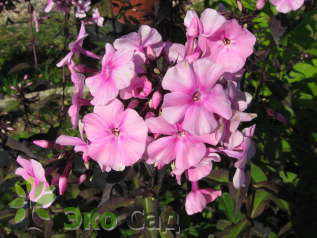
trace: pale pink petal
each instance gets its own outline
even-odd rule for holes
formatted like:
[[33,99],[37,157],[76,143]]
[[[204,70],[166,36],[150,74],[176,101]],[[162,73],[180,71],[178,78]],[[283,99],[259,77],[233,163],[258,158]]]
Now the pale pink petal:
[[164,51],[164,52],[166,56],[168,61],[172,63],[177,62],[178,62],[182,61],[185,57],[185,46],[181,44],[169,42],[165,42]]
[[196,12],[191,10],[188,10],[186,13],[186,15],[184,19],[184,24],[186,27],[190,27],[191,24],[194,18],[198,18],[198,16]]
[[110,100],[114,99],[118,94],[118,90],[116,86],[113,81],[103,77],[106,77],[103,75],[97,74],[97,75],[90,77],[86,79],[86,84],[94,98],[91,102],[94,105],[103,105],[107,104]]
[[147,160],[152,162],[150,163],[154,163],[160,167],[162,167],[167,164],[168,164],[173,160],[175,159],[175,151],[174,147],[175,147],[176,138],[173,136],[166,136],[168,137],[163,137],[150,143],[147,149],[147,152],[149,160]]
[[232,149],[239,146],[243,141],[243,135],[240,131],[236,131],[234,132],[233,132],[229,138],[228,145],[226,146],[230,149]]
[[62,135],[57,138],[55,143],[61,145],[65,146],[70,145],[74,146],[77,145],[82,145],[84,143],[81,138],[75,137]]
[[83,119],[85,134],[86,132],[87,137],[90,141],[97,140],[101,138],[105,137],[105,135],[110,135],[111,133],[109,126],[105,120],[97,114],[95,113],[90,113],[86,115],[85,116]]
[[197,191],[193,191],[186,195],[185,207],[186,213],[189,215],[193,215],[193,214],[201,212],[207,205],[207,202],[205,196],[201,193]]
[[37,180],[43,182],[47,183],[46,182],[45,171],[42,165],[42,164],[35,160],[31,159],[31,164],[32,166],[35,179],[35,181]]
[[[117,150],[117,144],[113,138],[109,136],[99,140],[95,141],[88,146],[88,155],[99,164],[101,169],[105,171],[107,167],[112,168],[115,163],[116,155],[119,150]],[[116,161],[119,163],[122,161]]]
[[223,74],[224,73],[223,68],[221,65],[213,63],[210,59],[204,58],[197,60],[193,63],[193,68],[195,72],[195,74],[198,80],[200,85],[205,88],[212,88],[217,82]]
[[143,118],[139,116],[139,114],[135,111],[131,109],[127,109],[123,114],[123,120],[120,124],[120,130],[123,136],[127,138],[135,140],[139,142],[145,146],[146,139],[148,131],[148,129]]
[[231,104],[230,100],[227,98],[225,92],[223,88],[220,84],[218,84],[214,86],[212,90],[209,94],[209,98],[204,102],[205,104],[206,109],[210,110],[211,112],[215,113],[224,118],[228,120],[232,117],[232,113]]
[[183,118],[188,107],[188,103],[192,101],[190,96],[184,93],[180,92],[173,92],[165,95],[162,107],[162,117],[169,122],[169,123],[174,124],[179,121]]
[[237,168],[234,175],[233,180],[233,184],[236,189],[238,189],[242,187],[245,187],[246,186],[246,182],[244,170],[239,168]]
[[126,35],[122,36],[114,41],[113,45],[117,50],[122,49],[129,49],[133,51],[135,49],[139,46],[140,42],[140,38],[138,34],[139,33],[133,32]]
[[184,120],[183,123],[183,128],[195,135],[205,135],[210,133],[215,130],[218,125],[218,124],[212,113],[204,108],[198,105],[193,105],[188,108],[185,114]]
[[153,117],[146,120],[146,124],[151,132],[154,133],[162,134],[167,135],[172,135],[177,133],[177,128],[166,121],[163,117],[159,116],[160,117]]
[[162,87],[167,90],[173,91],[186,92],[192,90],[193,87],[195,87],[195,77],[193,73],[192,65],[185,61],[179,62],[176,66],[169,68],[164,77],[162,83]]
[[16,175],[22,176],[24,180],[28,181],[31,176],[30,175],[25,169],[21,168],[17,168],[15,172]]
[[33,170],[31,162],[29,160],[25,159],[21,156],[18,156],[16,162],[17,160],[17,163],[21,165],[23,169],[25,169],[26,172],[30,174],[31,174]]
[[256,5],[256,9],[259,10],[263,9],[265,5],[266,0],[257,0]]
[[215,10],[214,9],[210,9],[208,8],[203,11],[200,18],[201,21],[203,26],[203,35],[209,37],[207,36],[211,36],[214,33],[225,23],[226,19]]
[[206,164],[199,164],[198,167],[193,167],[188,169],[187,172],[187,176],[189,181],[194,181],[194,182],[199,180],[209,175],[212,169],[212,164],[210,160],[209,159],[205,159],[209,162]]
[[149,46],[151,45],[160,43],[162,40],[162,38],[158,31],[154,28],[152,28],[147,25],[141,25],[138,32],[139,33],[141,40],[143,46]]
[[94,113],[98,114],[107,125],[112,125],[117,119],[120,113],[121,113],[124,111],[124,107],[123,103],[119,100],[117,99],[115,99],[105,106],[95,106],[94,109]]
[[206,146],[202,143],[195,143],[191,140],[186,139],[184,140],[179,140],[176,145],[175,149],[176,155],[176,169],[182,171],[184,171],[193,166],[196,166],[206,154]]
[[63,59],[56,64],[57,67],[62,67],[68,64],[70,64],[73,56],[73,52],[69,52]]
[[122,161],[123,161],[125,166],[130,166],[134,164],[139,160],[141,159],[145,150],[145,146],[146,144],[144,141],[140,140],[135,140],[137,139],[127,137],[127,138],[122,139],[122,144],[120,144],[122,153],[123,154]]

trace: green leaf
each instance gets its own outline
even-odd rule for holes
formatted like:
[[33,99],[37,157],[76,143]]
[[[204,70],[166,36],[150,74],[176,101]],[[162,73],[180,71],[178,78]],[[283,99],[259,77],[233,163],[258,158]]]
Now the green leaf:
[[272,200],[278,207],[279,208],[289,213],[290,215],[290,211],[289,204],[286,200],[279,198],[275,196],[274,197],[273,195]]
[[251,176],[252,180],[256,183],[267,181],[267,177],[261,168],[256,165],[253,163],[251,163]]
[[36,207],[35,212],[39,218],[43,219],[44,220],[48,221],[50,220],[50,216],[49,211],[43,208],[37,208]]
[[246,219],[243,220],[237,224],[228,229],[221,237],[224,238],[235,238],[240,237],[240,233],[251,223]]
[[21,208],[25,205],[25,201],[24,198],[20,197],[19,197],[15,199],[9,203],[9,206],[12,208]]
[[55,199],[55,195],[53,193],[49,193],[44,195],[37,201],[37,205],[38,204],[42,206],[47,206],[52,203]]
[[264,190],[257,190],[255,194],[255,195],[253,203],[253,209],[252,207],[251,217],[254,218],[260,215],[263,211],[264,210],[267,203],[267,202],[271,196],[271,194]]
[[17,183],[15,183],[15,192],[16,192],[18,196],[22,197],[26,197],[26,194],[23,188]]
[[26,217],[26,209],[22,208],[19,208],[17,211],[14,219],[15,223],[19,223],[25,219]]
[[219,199],[219,209],[224,212],[224,213],[226,216],[231,222],[236,224],[237,223],[241,220],[243,216],[240,211],[235,209],[235,203],[228,193],[224,193]]
[[217,222],[216,227],[218,230],[222,230],[222,231],[229,227],[229,226],[233,224],[230,222],[230,221],[222,219],[219,219]]
[[295,181],[298,177],[298,175],[292,172],[286,171],[280,171],[279,174],[283,181],[283,183],[295,183]]
[[79,188],[77,184],[72,184],[74,185],[69,186],[69,191],[71,195],[72,198],[75,199],[76,199],[80,192]]

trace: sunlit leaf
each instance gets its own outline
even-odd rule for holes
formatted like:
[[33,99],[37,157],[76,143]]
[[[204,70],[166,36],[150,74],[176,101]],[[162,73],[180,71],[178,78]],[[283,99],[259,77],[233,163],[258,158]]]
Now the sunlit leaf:
[[26,217],[26,209],[22,208],[19,208],[17,211],[14,219],[15,223],[19,223],[25,219]]

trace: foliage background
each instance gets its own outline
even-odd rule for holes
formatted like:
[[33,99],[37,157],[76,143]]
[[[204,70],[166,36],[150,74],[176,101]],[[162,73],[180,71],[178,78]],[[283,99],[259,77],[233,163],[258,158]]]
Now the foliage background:
[[[156,20],[156,26],[162,34],[164,38],[183,43],[185,39],[182,21],[186,9],[192,8],[199,12],[208,7],[224,11],[225,15],[236,18],[256,35],[257,42],[254,54],[248,59],[242,87],[254,97],[249,111],[258,113],[255,139],[257,147],[257,153],[250,163],[248,170],[250,185],[245,189],[238,191],[234,190],[231,182],[234,171],[225,169],[235,161],[226,160],[216,165],[211,175],[203,181],[203,185],[222,189],[224,195],[200,214],[187,217],[183,206],[186,193],[189,189],[187,183],[179,187],[173,178],[166,176],[167,171],[154,172],[150,166],[138,165],[121,173],[102,174],[96,165],[91,164],[91,179],[82,185],[77,185],[77,177],[87,170],[80,161],[80,156],[74,160],[75,165],[66,196],[58,198],[49,210],[35,213],[30,208],[22,222],[15,224],[14,219],[17,209],[9,208],[8,204],[20,195],[24,196],[19,188],[26,189],[25,185],[13,174],[17,166],[15,159],[17,154],[23,154],[38,159],[44,164],[50,164],[57,155],[56,151],[39,149],[31,143],[36,139],[44,139],[53,140],[62,133],[75,135],[66,116],[70,98],[67,94],[70,81],[66,70],[56,68],[55,64],[67,51],[67,44],[75,38],[78,25],[72,16],[68,20],[60,13],[51,13],[49,19],[43,21],[37,34],[31,28],[26,17],[18,20],[27,23],[7,22],[0,25],[0,91],[2,99],[0,105],[0,127],[1,131],[0,162],[0,237],[101,237],[105,235],[116,237],[245,237],[299,237],[308,238],[315,237],[317,229],[317,73],[317,1],[307,0],[301,10],[287,14],[280,14],[268,3],[262,11],[255,11],[255,0],[241,0],[244,7],[242,13],[237,7],[236,0],[205,0],[181,1],[172,9],[170,0],[164,0]],[[82,211],[101,210],[110,210],[123,217],[119,227],[109,233],[102,231],[84,231],[64,232],[62,223],[67,221],[62,208],[68,206],[78,206]],[[129,229],[125,216],[133,210],[144,207],[158,213],[163,217],[174,212],[180,215],[181,235],[170,232],[166,234],[146,231],[134,232]],[[103,28],[98,29],[92,26],[88,28],[90,34],[86,47],[91,48],[100,53],[105,43],[113,41],[118,36],[134,30],[137,26],[125,26],[109,18]],[[104,1],[95,2],[105,16],[110,14]],[[32,48],[36,46],[38,66],[35,67]],[[13,127],[14,131],[4,131],[8,126]],[[29,75],[29,80],[22,80],[25,74]],[[51,217],[47,220],[39,219],[47,216]],[[286,119],[281,121],[281,115]]]

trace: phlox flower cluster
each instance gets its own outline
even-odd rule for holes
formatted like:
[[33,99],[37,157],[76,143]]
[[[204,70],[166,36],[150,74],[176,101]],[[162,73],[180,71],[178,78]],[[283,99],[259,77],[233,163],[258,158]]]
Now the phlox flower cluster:
[[[206,9],[199,17],[195,11],[188,11],[184,21],[187,39],[185,45],[164,41],[158,30],[142,24],[137,32],[132,32],[117,39],[111,44],[106,42],[104,55],[99,56],[82,48],[86,35],[84,22],[76,40],[69,45],[70,51],[57,65],[68,67],[74,87],[72,103],[68,111],[73,127],[79,129],[80,137],[63,135],[57,138],[56,143],[61,146],[74,146],[74,151],[82,154],[84,162],[88,163],[92,160],[99,164],[101,171],[120,171],[141,161],[152,165],[159,170],[167,166],[179,184],[186,180],[192,183],[192,188],[186,197],[185,208],[189,215],[200,212],[211,202],[221,195],[221,190],[199,187],[199,181],[213,172],[214,163],[219,163],[223,158],[228,158],[234,162],[235,172],[233,179],[234,187],[239,188],[247,185],[247,180],[244,172],[247,162],[254,154],[254,144],[252,140],[255,126],[245,128],[242,123],[252,121],[257,115],[246,111],[252,99],[251,95],[241,90],[240,86],[244,71],[244,65],[253,51],[256,39],[249,30],[234,19],[227,19],[212,9]],[[76,64],[74,58],[80,54],[95,59],[99,64],[99,68],[90,68],[84,65]],[[68,169],[60,178],[64,180],[55,183],[61,185],[60,194],[66,190]],[[90,108],[90,114],[80,115],[81,107]],[[90,95],[85,95],[84,88],[88,89]]]
[[[288,12],[297,10],[303,5],[305,0],[269,0],[271,1],[269,2],[275,6],[277,11],[283,13],[288,13]],[[257,0],[256,6],[258,10],[264,8],[266,0]]]
[[[47,4],[45,8],[45,12],[49,12],[53,10],[56,11],[60,11],[65,13],[69,13],[72,9],[74,9],[76,18],[82,19],[87,17],[87,13],[91,10],[91,0],[48,0]],[[100,16],[99,9],[95,8],[92,13],[92,18],[87,22],[91,23],[92,22],[98,25],[98,26],[102,26],[103,24],[104,18]]]

